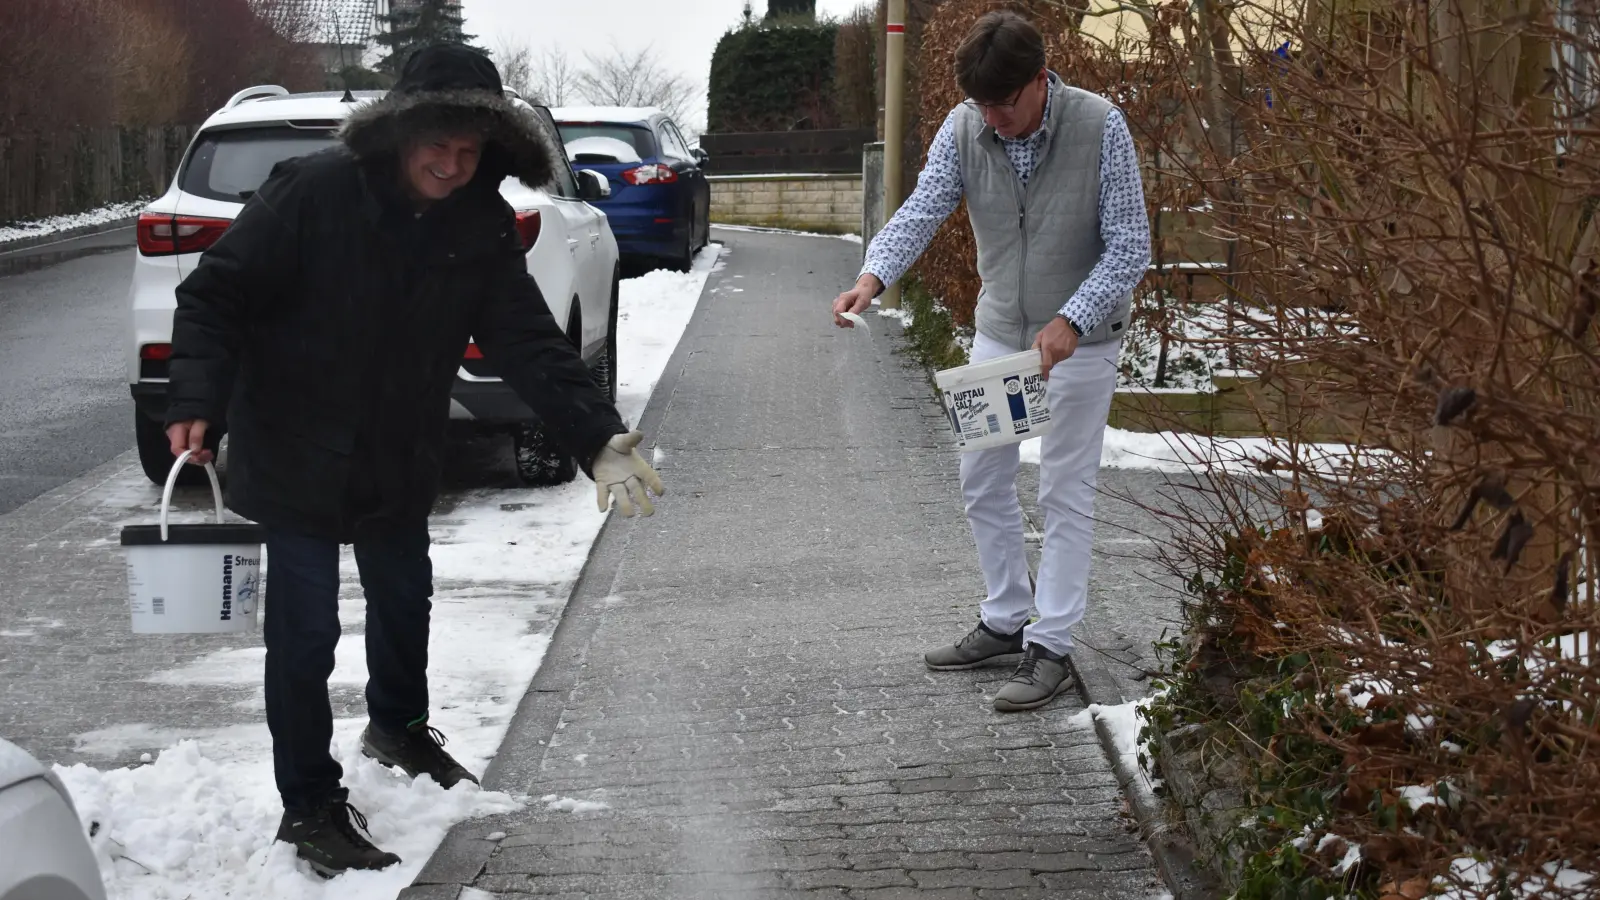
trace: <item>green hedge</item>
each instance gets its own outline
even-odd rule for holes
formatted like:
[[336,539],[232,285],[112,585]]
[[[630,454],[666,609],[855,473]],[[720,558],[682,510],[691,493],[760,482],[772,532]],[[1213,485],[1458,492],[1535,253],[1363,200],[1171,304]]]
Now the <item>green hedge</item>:
[[826,128],[835,126],[832,92],[837,25],[823,24],[776,27],[746,27],[728,32],[717,45],[712,62],[709,87],[708,131],[712,133],[786,131],[795,128]]

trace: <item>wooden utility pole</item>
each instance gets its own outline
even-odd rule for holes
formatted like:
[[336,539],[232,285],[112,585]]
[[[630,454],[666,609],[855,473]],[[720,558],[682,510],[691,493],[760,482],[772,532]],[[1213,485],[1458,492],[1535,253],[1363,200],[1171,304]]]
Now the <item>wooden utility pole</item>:
[[[884,201],[883,213],[885,222],[895,214],[901,202],[903,153],[904,144],[905,100],[904,72],[906,0],[888,0],[886,21],[885,86],[883,181]],[[897,284],[888,288],[880,298],[883,309],[898,309],[900,305],[900,288]]]

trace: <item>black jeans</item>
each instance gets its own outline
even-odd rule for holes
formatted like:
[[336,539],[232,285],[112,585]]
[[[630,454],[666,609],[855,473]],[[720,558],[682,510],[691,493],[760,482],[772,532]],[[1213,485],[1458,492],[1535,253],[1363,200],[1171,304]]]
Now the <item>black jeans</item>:
[[[341,632],[338,611],[340,546],[334,541],[271,529],[267,536],[267,591],[264,604],[266,657],[265,694],[277,786],[286,809],[306,810],[334,796],[342,797],[342,768],[330,753],[333,723],[327,683],[335,663],[335,651]],[[369,677],[366,694],[369,719],[379,727],[396,732],[428,714],[427,670],[432,573],[426,520],[356,541],[355,554],[367,603],[365,642]]]

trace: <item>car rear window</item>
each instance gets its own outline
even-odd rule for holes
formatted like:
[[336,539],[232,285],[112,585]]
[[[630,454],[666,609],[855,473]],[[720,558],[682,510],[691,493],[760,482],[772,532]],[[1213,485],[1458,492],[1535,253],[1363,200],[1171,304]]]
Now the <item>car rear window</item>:
[[215,200],[242,202],[260,188],[276,164],[282,161],[316,152],[333,145],[336,139],[332,131],[303,129],[279,126],[206,132],[202,135],[181,177],[180,186],[186,193]]
[[[640,160],[649,159],[658,155],[655,140],[652,131],[645,127],[598,123],[558,124],[563,143],[569,145],[582,138],[606,138],[623,142],[632,145]],[[603,159],[579,152],[574,158],[574,163],[620,161],[607,158]]]

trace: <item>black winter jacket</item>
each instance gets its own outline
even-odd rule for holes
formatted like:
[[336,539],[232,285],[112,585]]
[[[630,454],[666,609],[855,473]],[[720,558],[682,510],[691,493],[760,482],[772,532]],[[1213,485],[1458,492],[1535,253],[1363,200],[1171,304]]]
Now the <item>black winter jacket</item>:
[[[345,146],[281,164],[177,290],[167,421],[225,421],[230,437],[228,504],[237,513],[262,524],[347,542],[367,528],[425,518],[436,500],[452,383],[470,338],[571,455],[586,464],[625,427],[548,309],[526,266],[512,211],[497,191],[507,174],[542,187],[560,162],[527,111],[504,100],[492,66],[424,52],[391,94],[354,114],[342,133]],[[464,124],[488,135],[475,180],[417,217],[400,186],[398,150],[402,136]]]

